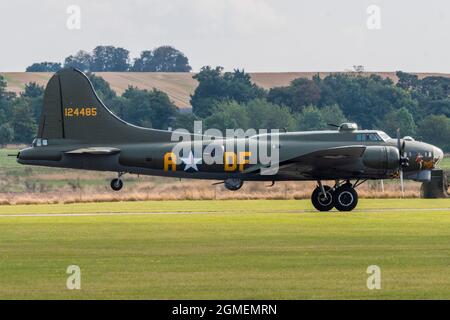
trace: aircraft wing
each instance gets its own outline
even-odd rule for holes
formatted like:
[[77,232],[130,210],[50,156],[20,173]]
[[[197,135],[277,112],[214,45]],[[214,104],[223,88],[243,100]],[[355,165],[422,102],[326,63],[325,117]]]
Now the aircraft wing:
[[292,159],[287,161],[299,162],[303,164],[310,164],[316,166],[324,166],[333,165],[337,163],[347,162],[358,159],[362,156],[367,146],[361,146],[349,146],[337,147],[320,150],[303,155]]
[[81,148],[68,151],[64,152],[67,154],[87,154],[100,155],[104,155],[115,154],[120,152],[120,149],[111,147],[90,147],[86,148]]
[[[357,145],[350,145],[352,146],[337,147],[324,149],[301,155],[292,157],[289,159],[280,159],[278,168],[278,172],[282,174],[290,174],[294,175],[303,174],[314,176],[321,175],[332,175],[339,174],[343,172],[349,172],[348,166],[349,167],[361,158],[367,146]],[[256,165],[248,168],[243,172],[248,173],[256,172],[258,170],[271,172],[261,165]]]
[[342,147],[337,147],[320,150],[305,154],[280,163],[279,167],[279,171],[281,174],[292,175],[299,175],[299,174],[312,177],[327,177],[331,178],[336,177],[345,176],[350,173],[358,170],[356,164],[361,158],[366,148],[365,146],[346,146]]

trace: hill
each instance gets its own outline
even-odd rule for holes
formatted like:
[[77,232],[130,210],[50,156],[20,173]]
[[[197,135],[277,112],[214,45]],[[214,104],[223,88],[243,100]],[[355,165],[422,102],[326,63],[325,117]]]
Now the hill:
[[[167,93],[173,102],[180,108],[190,108],[190,96],[194,91],[197,85],[197,81],[191,78],[195,73],[163,73],[153,72],[149,73],[137,72],[100,72],[95,74],[100,76],[110,83],[113,90],[120,94],[129,86],[135,86],[141,89],[149,89],[156,88]],[[273,72],[269,73],[251,73],[252,80],[258,85],[267,89],[279,86],[286,86],[294,79],[302,77],[307,78],[312,78],[317,72]],[[0,74],[5,78],[8,84],[8,91],[19,93],[24,89],[26,83],[35,82],[44,86],[51,77],[52,73],[5,72]],[[372,73],[366,72],[362,75],[378,74],[384,78],[391,78],[394,82],[398,80],[394,72],[376,72]],[[417,73],[419,78],[434,75],[450,77],[450,74],[428,73]],[[319,72],[320,76],[324,77],[333,72]]]

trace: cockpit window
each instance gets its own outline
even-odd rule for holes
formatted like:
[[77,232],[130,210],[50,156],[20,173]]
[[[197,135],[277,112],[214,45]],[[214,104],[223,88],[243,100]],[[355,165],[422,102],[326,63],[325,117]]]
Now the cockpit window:
[[376,131],[378,132],[372,132],[358,133],[356,136],[356,140],[359,141],[370,141],[374,142],[379,141],[386,141],[390,139],[392,139],[387,134],[381,131]]
[[379,141],[383,141],[383,140],[380,135],[376,132],[371,132],[373,133],[358,133],[356,136],[356,140],[359,141],[369,141],[374,142]]
[[386,141],[392,138],[387,134],[385,132],[381,132],[381,131],[379,132],[378,133],[383,140]]

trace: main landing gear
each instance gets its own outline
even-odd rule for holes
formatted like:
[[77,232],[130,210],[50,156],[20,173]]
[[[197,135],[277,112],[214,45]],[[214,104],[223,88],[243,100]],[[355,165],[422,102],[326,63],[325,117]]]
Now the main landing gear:
[[118,178],[116,178],[112,180],[110,185],[111,187],[114,191],[118,191],[122,189],[123,185],[123,182],[121,178],[124,173],[123,172],[119,172],[118,174]]
[[321,181],[318,181],[318,185],[311,195],[311,200],[313,205],[317,210],[322,211],[329,211],[334,207],[340,211],[349,211],[353,210],[356,206],[358,202],[358,195],[355,188],[364,182],[357,181],[352,185],[348,179],[345,183],[341,183],[338,179],[333,187],[323,185]]

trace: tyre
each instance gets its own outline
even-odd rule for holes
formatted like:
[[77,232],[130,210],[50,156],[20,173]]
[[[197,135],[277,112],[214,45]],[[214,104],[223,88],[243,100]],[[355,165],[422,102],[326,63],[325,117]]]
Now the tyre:
[[317,187],[313,192],[311,196],[311,200],[314,207],[319,211],[327,211],[331,210],[334,206],[334,193],[331,187],[327,186],[323,186],[326,194],[326,198],[322,192],[320,187]]
[[123,183],[121,179],[116,178],[112,180],[110,186],[111,184],[111,188],[115,191],[118,191],[122,189],[123,185]]
[[236,191],[240,189],[243,185],[243,181],[241,179],[233,178],[229,178],[225,180],[224,183],[225,188],[231,191]]
[[342,211],[351,211],[357,206],[358,200],[358,195],[354,188],[349,185],[344,185],[342,186],[337,188],[334,193],[334,206],[337,210]]

